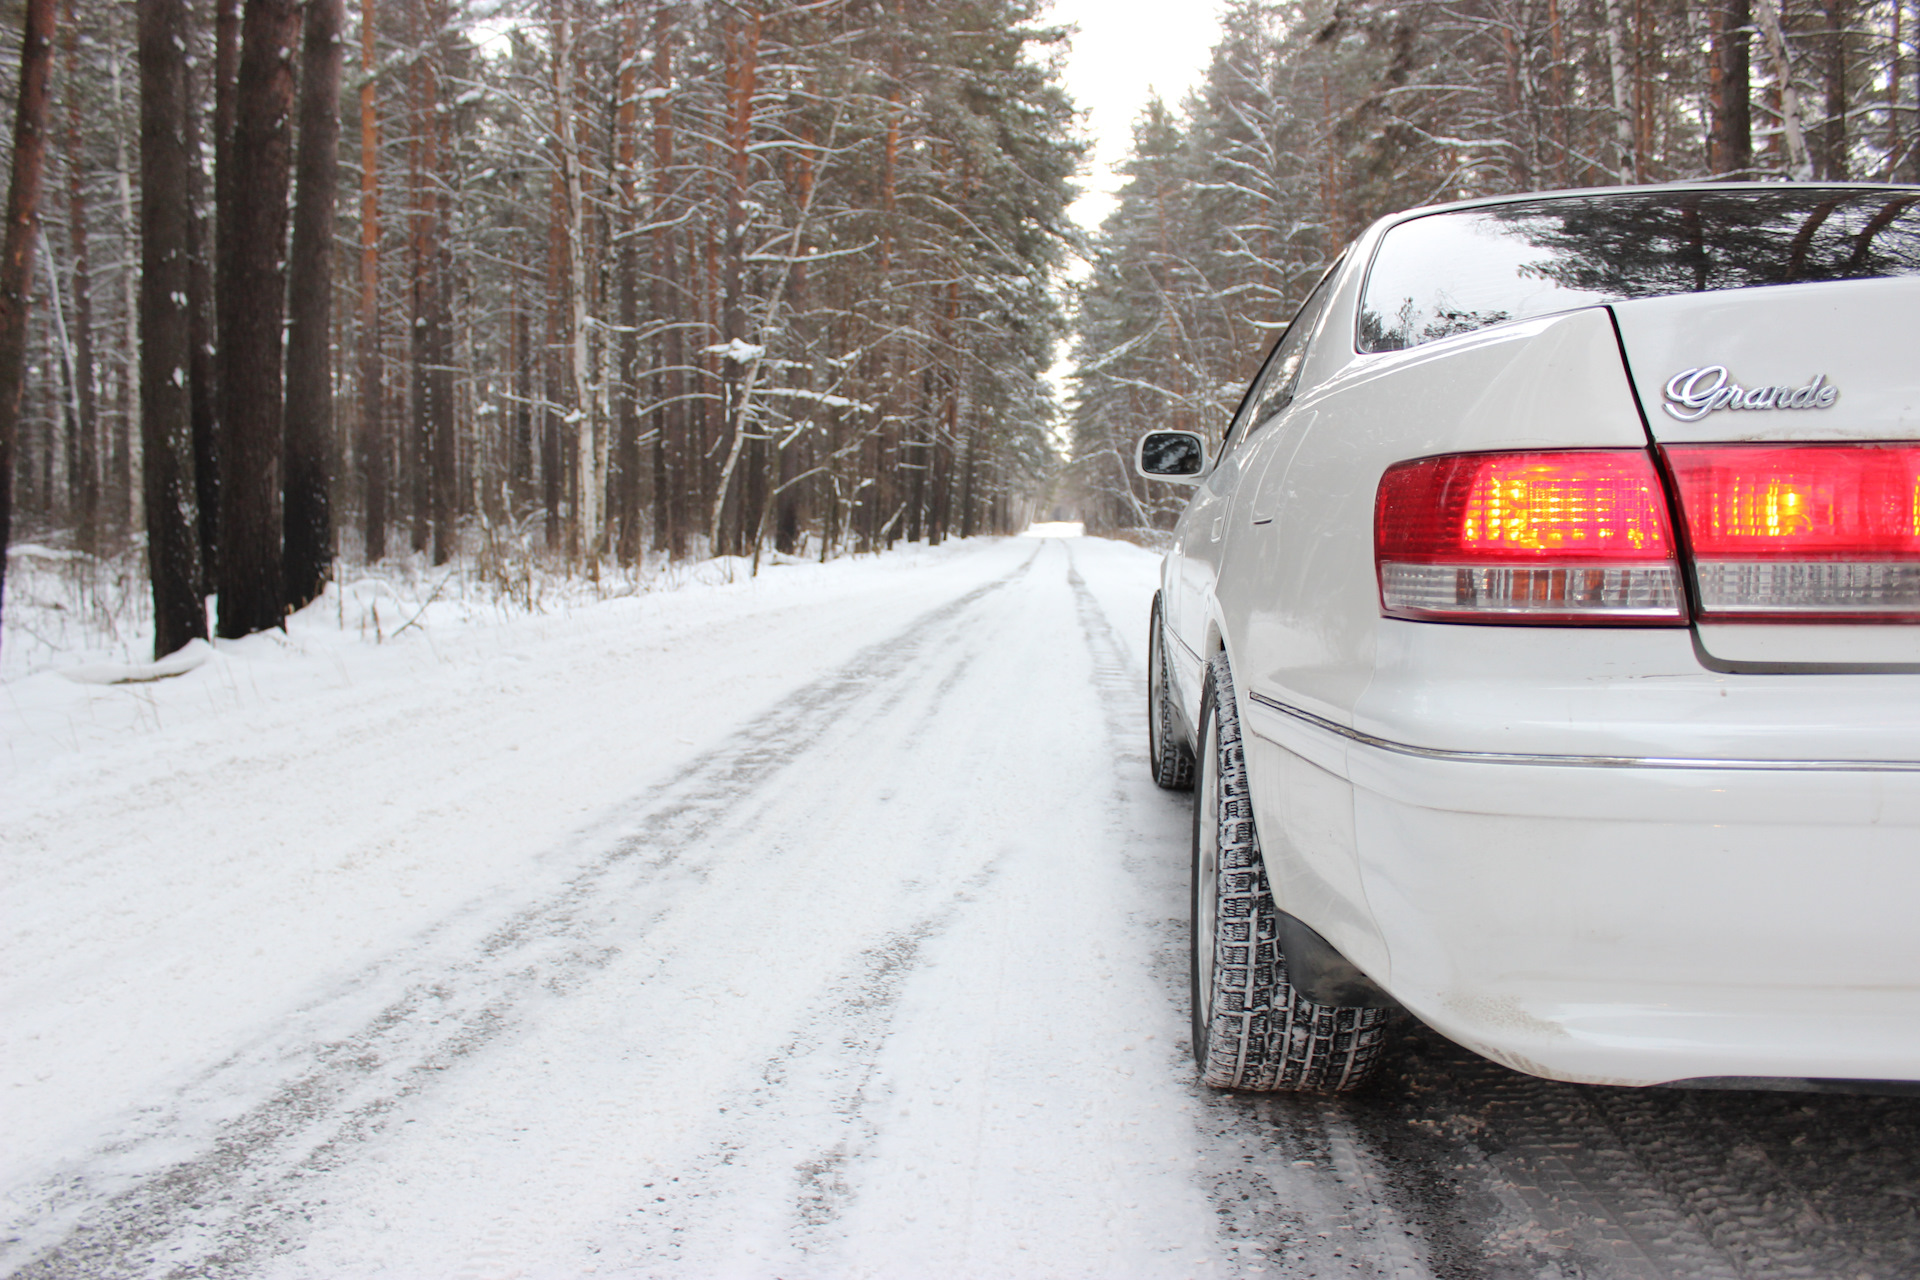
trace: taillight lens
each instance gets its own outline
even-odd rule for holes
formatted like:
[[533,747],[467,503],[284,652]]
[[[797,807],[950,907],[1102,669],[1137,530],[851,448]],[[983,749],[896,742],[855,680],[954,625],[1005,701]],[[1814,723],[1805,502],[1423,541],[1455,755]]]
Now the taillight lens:
[[1883,619],[1920,616],[1920,444],[1741,445],[1673,446],[1664,450],[1674,478],[1697,577],[1699,610],[1703,618]]
[[1686,622],[1664,489],[1649,455],[1643,450],[1580,450],[1445,455],[1397,464],[1384,474],[1376,498],[1375,547],[1383,610],[1390,616],[1446,621],[1676,625]]

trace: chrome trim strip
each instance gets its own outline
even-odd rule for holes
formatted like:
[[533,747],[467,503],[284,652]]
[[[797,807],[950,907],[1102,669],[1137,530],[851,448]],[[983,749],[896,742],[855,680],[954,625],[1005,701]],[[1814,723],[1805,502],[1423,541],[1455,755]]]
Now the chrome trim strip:
[[1536,766],[1601,768],[1829,772],[1920,772],[1920,761],[1864,760],[1762,760],[1532,754],[1455,750],[1418,746],[1379,737],[1337,723],[1256,692],[1247,694],[1250,700],[1301,722],[1365,746],[1410,757],[1457,762]]

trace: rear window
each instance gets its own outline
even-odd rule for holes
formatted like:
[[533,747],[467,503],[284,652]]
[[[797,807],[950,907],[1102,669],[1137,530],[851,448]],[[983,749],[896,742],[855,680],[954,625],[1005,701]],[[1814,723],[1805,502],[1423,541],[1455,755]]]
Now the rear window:
[[1890,187],[1884,191],[1783,186],[1777,189],[1638,193],[1539,200],[1427,215],[1388,230],[1372,263],[1361,300],[1358,346],[1363,353],[1398,350],[1490,326],[1600,303],[1677,294],[1820,281],[1920,274],[1920,190]]

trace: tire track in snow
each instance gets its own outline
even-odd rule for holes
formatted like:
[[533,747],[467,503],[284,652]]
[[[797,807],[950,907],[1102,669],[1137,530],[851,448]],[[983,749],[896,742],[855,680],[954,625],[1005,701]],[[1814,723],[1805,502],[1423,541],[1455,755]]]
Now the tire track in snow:
[[1591,1095],[1592,1108],[1627,1152],[1745,1280],[1774,1280],[1808,1276],[1874,1280],[1920,1274],[1920,1240],[1915,1237],[1915,1123],[1920,1113],[1911,1097],[1861,1097],[1675,1090],[1640,1091],[1597,1089]]
[[[707,1150],[661,1180],[644,1184],[653,1197],[638,1216],[638,1238],[627,1243],[629,1266],[644,1276],[702,1274],[686,1268],[716,1265],[679,1224],[703,1217],[734,1215],[729,1205],[745,1185],[787,1182],[789,1203],[780,1232],[784,1249],[813,1265],[834,1254],[840,1220],[857,1193],[855,1167],[881,1132],[883,1121],[875,1112],[886,1084],[876,1080],[881,1050],[892,1032],[904,984],[924,962],[923,950],[993,883],[1002,862],[995,857],[969,876],[944,903],[856,955],[799,1018],[791,1038],[758,1065],[754,1085],[728,1096],[718,1109],[730,1119]],[[816,1113],[814,1146],[797,1156],[790,1148],[792,1121],[778,1116],[802,1104]],[[1083,626],[1091,603],[1064,542],[1040,544],[1023,573],[1056,546],[1062,548]],[[936,704],[959,687],[972,665],[963,656],[933,690]],[[1106,676],[1124,675],[1117,649],[1109,643],[1095,662]]]
[[[808,1257],[832,1248],[834,1227],[855,1191],[847,1175],[880,1126],[872,1113],[878,1051],[890,1033],[904,984],[923,960],[923,948],[993,881],[999,864],[990,862],[975,873],[942,906],[859,952],[798,1019],[794,1031],[777,1050],[757,1065],[755,1084],[726,1096],[717,1109],[729,1118],[715,1142],[676,1172],[643,1184],[650,1200],[641,1206],[639,1243],[628,1241],[629,1263],[639,1274],[667,1276],[701,1273],[685,1269],[710,1260],[683,1258],[684,1222],[724,1213],[743,1186],[786,1184],[785,1243],[796,1253]],[[791,1147],[794,1110],[809,1111],[812,1146],[797,1154]]]
[[1458,1071],[1454,1080],[1473,1089],[1471,1104],[1484,1123],[1473,1146],[1480,1172],[1502,1191],[1509,1207],[1507,1237],[1530,1254],[1585,1275],[1630,1277],[1681,1276],[1726,1280],[1744,1274],[1728,1264],[1691,1219],[1623,1148],[1619,1134],[1594,1107],[1606,1091],[1519,1075],[1491,1063]]
[[[1166,817],[1150,810],[1168,799],[1135,781],[1144,774],[1137,708],[1140,672],[1079,568],[1088,545],[1061,539],[1057,568],[1067,589],[1039,652],[1039,667],[1073,691],[1067,699],[1035,701],[1028,709],[1041,738],[1074,762],[1065,770],[1034,769],[1018,781],[1028,795],[1058,797],[1017,836],[1014,850],[928,939],[934,952],[910,996],[915,1012],[899,1022],[861,1131],[867,1141],[848,1152],[857,1192],[841,1201],[846,1221],[795,1236],[809,1257],[799,1274],[854,1277],[1013,1275],[1200,1277],[1223,1274],[1211,1247],[1205,1204],[1184,1176],[1194,1161],[1181,1114],[1194,1105],[1169,1035],[1152,968],[1154,942],[1164,928],[1157,834]],[[1042,905],[1054,897],[1082,899],[1084,909],[1057,911]],[[1075,728],[1055,730],[1048,716],[1077,716]],[[955,974],[965,974],[972,991],[953,992]]]
[[[1403,1050],[1373,1090],[1332,1103],[1376,1162],[1379,1195],[1426,1236],[1430,1273],[1451,1280],[1902,1280],[1920,1273],[1920,1104],[1909,1098],[1611,1088],[1553,1082],[1510,1071],[1411,1026]],[[1294,1098],[1252,1100],[1250,1144],[1320,1163],[1315,1124]]]
[[[921,667],[979,603],[1027,575],[1042,547],[1011,573],[940,606],[765,712],[619,812],[577,836],[528,894],[483,900],[424,934],[417,945],[356,977],[131,1120],[117,1137],[75,1167],[10,1197],[9,1216],[29,1225],[0,1244],[0,1270],[23,1280],[141,1276],[217,1277],[244,1274],[263,1258],[294,1247],[310,1214],[302,1184],[351,1163],[359,1147],[403,1101],[433,1089],[443,1074],[502,1037],[529,1003],[569,995],[672,911],[679,893],[704,875],[701,847],[718,829],[743,821],[743,801],[830,736],[883,716],[918,687]],[[643,914],[630,907],[644,889],[653,901]],[[950,690],[958,674],[950,672],[937,688]]]
[[[1057,975],[1029,972],[1019,930],[1039,867],[1063,866],[1041,832],[1022,831],[995,855],[915,923],[856,956],[810,1005],[790,1039],[760,1064],[758,1080],[722,1101],[724,1117],[705,1150],[644,1188],[651,1201],[627,1219],[623,1249],[601,1255],[623,1275],[864,1276],[1056,1273],[1062,1246],[1090,1228],[1082,1197],[1129,1182],[1074,1164],[1068,1150],[1085,1141],[1077,1106],[1062,1106],[1050,1079],[1085,1058],[1090,1044],[1041,1048],[1053,1039],[1045,1014],[1028,1002],[1055,980],[1072,988],[1081,971],[1063,955]],[[1092,821],[1085,844],[1104,882],[1129,883],[1146,875],[1153,851],[1125,816],[1139,807],[1143,793],[1123,782],[1143,767],[1128,711],[1139,676],[1074,563],[1072,542],[1047,547],[1048,581],[1057,570],[1069,588],[1066,599],[1045,603],[1065,625],[1022,614],[1022,626],[1045,629],[1046,642],[1010,660],[1023,671],[1081,671],[1079,656],[1051,646],[1084,644],[1093,689],[1072,699],[1097,717],[1087,759],[1100,790],[1060,807]],[[1030,1172],[1019,1163],[1034,1145],[1068,1161],[1060,1183],[1035,1189],[1033,1215],[1049,1225],[1052,1266],[1015,1240],[1025,1227],[1006,1218],[1005,1192]],[[1169,1233],[1119,1272],[1100,1271],[1102,1239],[1059,1274],[1218,1275],[1219,1267]],[[1139,1063],[1162,1081],[1153,1094],[1175,1104],[1188,1095],[1181,1066],[1165,1061]],[[931,1254],[891,1252],[885,1233],[929,1229],[940,1242]],[[957,976],[982,988],[981,1000],[957,1010],[943,1003]],[[1106,924],[1092,927],[1121,964],[1138,963]],[[1101,1164],[1135,1163],[1125,1142],[1101,1148]],[[1148,942],[1163,922],[1135,917],[1124,928]],[[733,1241],[685,1225],[702,1220],[732,1223]],[[1033,1143],[1008,1145],[1009,1112]],[[1192,1221],[1206,1238],[1206,1210],[1196,1195]],[[929,1174],[930,1143],[938,1171],[922,1192],[911,1189]],[[911,983],[913,1013],[901,1013]]]

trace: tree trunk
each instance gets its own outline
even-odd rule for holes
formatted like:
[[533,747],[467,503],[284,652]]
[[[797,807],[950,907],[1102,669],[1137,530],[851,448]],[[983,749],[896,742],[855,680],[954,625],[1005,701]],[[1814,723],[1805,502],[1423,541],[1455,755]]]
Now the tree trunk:
[[149,573],[154,604],[156,660],[207,634],[198,548],[190,383],[187,376],[192,340],[187,303],[190,271],[186,61],[179,53],[187,36],[185,0],[139,0],[139,65],[141,112],[142,265],[139,296],[141,404]]
[[[120,274],[121,357],[118,376],[119,410],[115,417],[108,478],[103,506],[106,524],[120,532],[130,532],[140,517],[135,507],[139,489],[138,367],[138,315],[136,274],[131,267],[131,246],[139,235],[132,190],[132,167],[125,134],[115,129],[115,184],[121,216],[120,220],[129,248],[128,260]],[[114,119],[124,118],[119,50],[110,48],[107,57]]]
[[1751,107],[1751,13],[1749,0],[1720,0],[1711,11],[1714,25],[1713,98],[1710,168],[1716,177],[1745,178],[1752,166]]
[[361,70],[364,77],[359,96],[361,172],[358,359],[361,397],[360,460],[363,488],[363,552],[367,563],[377,562],[386,556],[390,451],[385,424],[379,272],[380,225],[379,208],[379,160],[380,132],[375,89],[376,41],[375,0],[361,0]]
[[724,518],[728,510],[731,483],[750,430],[750,370],[757,373],[758,363],[742,358],[746,324],[744,291],[745,197],[751,156],[748,150],[757,77],[761,16],[756,7],[745,26],[731,18],[723,26],[727,104],[728,179],[724,199],[725,235],[722,284],[723,299],[722,336],[729,350],[723,358],[723,384],[726,391],[723,416],[727,438],[727,454],[719,479],[709,531],[714,553],[744,551],[739,537],[723,540]]
[[201,596],[214,592],[220,508],[218,484],[217,401],[216,397],[213,241],[209,221],[202,213],[201,117],[192,67],[187,66],[186,113],[189,270],[187,287],[191,349],[188,369],[191,387],[190,406],[201,574]]
[[530,307],[526,292],[524,270],[517,266],[512,273],[511,309],[510,322],[514,386],[510,450],[510,491],[516,520],[532,495],[534,464],[533,417],[532,410],[534,361]]
[[[1569,70],[1564,20],[1558,0],[1547,0],[1547,19],[1550,57],[1549,84],[1552,97],[1551,114],[1555,155],[1553,170],[1556,186],[1568,186],[1572,160],[1572,149],[1567,82]],[[972,463],[969,455],[968,484],[971,492]],[[972,515],[970,508],[964,519],[970,524]]]
[[1845,181],[1849,175],[1848,139],[1849,135],[1847,116],[1849,103],[1848,83],[1851,7],[1843,0],[1825,0],[1823,7],[1828,29],[1821,42],[1825,103],[1825,118],[1819,131],[1818,176],[1826,180]]
[[676,561],[685,555],[683,501],[688,479],[684,467],[687,412],[684,397],[684,333],[677,303],[679,257],[670,218],[674,153],[671,98],[673,46],[669,4],[664,0],[656,0],[653,36],[654,55],[651,127],[654,165],[650,218],[652,225],[652,320],[659,327],[652,392],[654,401],[654,504],[655,544]]
[[1902,132],[1900,122],[1900,100],[1901,94],[1903,25],[1905,0],[1893,0],[1891,7],[1891,25],[1889,44],[1889,61],[1886,94],[1886,141],[1887,161],[1881,180],[1895,182],[1902,154]]
[[[455,391],[453,303],[454,279],[451,247],[444,232],[450,222],[450,198],[446,193],[442,174],[442,191],[436,201],[436,254],[429,305],[427,385],[429,389],[428,446],[431,471],[431,514],[433,530],[433,563],[440,566],[451,560],[457,548],[458,496],[460,492],[458,443],[455,431]],[[449,148],[442,146],[441,155],[449,154]]]
[[566,212],[563,180],[557,172],[552,179],[549,204],[544,346],[542,359],[541,465],[546,547],[551,551],[562,549],[565,533],[561,512],[565,497],[561,434],[562,408],[566,394],[562,384],[561,352],[564,340],[566,304],[565,245]]
[[440,160],[439,41],[437,5],[431,0],[417,0],[415,37],[424,46],[413,67],[413,135],[411,149],[410,306],[411,403],[407,485],[411,498],[411,544],[413,552],[427,551],[433,542],[439,478],[436,474],[435,424],[439,416],[432,368],[439,345],[440,301],[440,204],[436,191]]
[[1790,175],[1798,181],[1812,177],[1813,167],[1805,139],[1802,111],[1793,78],[1793,71],[1776,0],[1753,0],[1758,27],[1765,42],[1780,100],[1781,130],[1784,138]]
[[283,265],[291,157],[290,124],[294,102],[293,64],[285,55],[298,39],[300,16],[294,0],[246,0],[231,152],[237,176],[230,187],[232,295],[220,346],[222,497],[222,523],[218,631],[223,638],[235,638],[281,624],[284,594],[279,498],[282,410],[282,332],[285,292]]
[[55,486],[55,455],[60,454],[68,470],[69,490],[78,464],[77,424],[78,420],[74,349],[65,315],[59,268],[49,237],[36,236],[45,277],[53,341],[58,349],[58,358],[52,362],[54,376],[49,383],[48,410],[43,431],[44,446],[37,455],[42,461],[37,478],[30,463],[28,471],[28,505],[57,518],[60,498]]
[[618,523],[617,556],[621,565],[632,565],[639,555],[641,522],[638,390],[639,250],[634,235],[637,219],[639,13],[636,0],[622,0],[618,102],[616,110],[616,159],[621,219],[617,256],[619,277],[619,332],[617,348],[615,427],[617,440],[611,501]]
[[13,464],[25,383],[27,334],[37,210],[44,164],[47,103],[55,19],[53,0],[26,0],[4,240],[0,245],[0,599],[4,599],[5,559],[11,528]]
[[1605,27],[1612,106],[1615,123],[1615,173],[1619,183],[1626,184],[1638,181],[1641,158],[1635,154],[1633,121],[1630,109],[1630,68],[1626,46],[1625,20],[1620,0],[1605,0]]
[[284,514],[286,601],[289,610],[298,610],[319,595],[331,573],[333,555],[332,464],[331,269],[339,125],[338,105],[345,6],[341,0],[306,0],[299,91],[299,167],[289,259],[289,307],[284,446],[285,483]]
[[74,20],[72,0],[65,0],[65,91],[68,118],[67,151],[63,159],[67,178],[68,230],[73,263],[73,370],[76,449],[70,476],[78,548],[90,555],[98,550],[100,510],[100,477],[91,302],[92,289],[87,232],[87,211],[83,181],[85,165],[82,132],[83,107],[79,90],[79,26]]
[[568,307],[564,352],[575,463],[574,497],[568,529],[568,554],[583,556],[589,576],[596,576],[602,536],[600,501],[605,479],[604,442],[599,438],[598,405],[589,368],[584,192],[581,176],[581,159],[574,131],[572,23],[568,0],[549,0],[555,99],[556,180],[561,184],[564,213],[564,254]]

